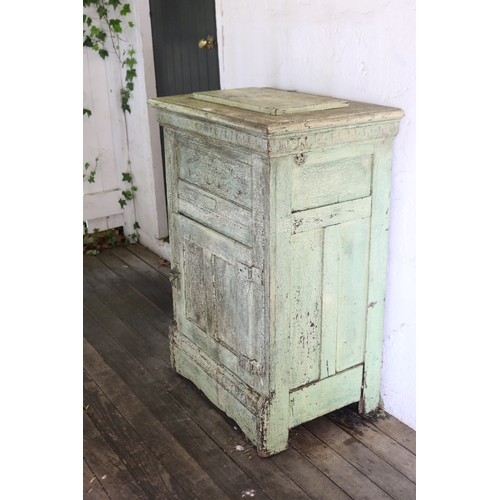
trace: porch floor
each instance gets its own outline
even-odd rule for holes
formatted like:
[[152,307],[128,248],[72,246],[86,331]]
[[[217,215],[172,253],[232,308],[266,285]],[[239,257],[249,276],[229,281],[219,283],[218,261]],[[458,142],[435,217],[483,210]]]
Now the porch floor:
[[289,449],[271,458],[258,458],[255,448],[233,421],[211,404],[193,384],[174,373],[170,366],[167,336],[172,318],[172,299],[168,267],[161,265],[157,256],[142,246],[137,244],[102,251],[98,256],[84,256],[84,402],[83,425],[84,433],[83,498],[123,500],[136,499],[287,499],[349,499],[362,500],[395,499],[408,500],[416,498],[416,440],[414,431],[390,415],[367,419],[357,415],[355,404],[290,430]]

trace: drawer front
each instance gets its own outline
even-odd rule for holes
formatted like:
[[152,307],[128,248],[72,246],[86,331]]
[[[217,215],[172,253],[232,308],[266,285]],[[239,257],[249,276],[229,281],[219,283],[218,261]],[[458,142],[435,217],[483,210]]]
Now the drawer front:
[[253,247],[252,224],[252,213],[250,210],[230,202],[183,180],[178,180],[178,190],[179,202],[178,207],[179,213],[237,241],[238,241],[249,247]]
[[323,153],[308,153],[293,157],[294,165],[292,169],[292,210],[305,210],[330,205],[341,202],[366,197],[371,194],[371,184],[373,161],[373,154],[367,154],[342,156]]
[[242,161],[244,156],[238,156],[232,151],[222,151],[217,154],[207,148],[200,146],[196,143],[194,145],[180,142],[178,148],[179,178],[213,194],[225,200],[248,209],[252,209],[252,166]]

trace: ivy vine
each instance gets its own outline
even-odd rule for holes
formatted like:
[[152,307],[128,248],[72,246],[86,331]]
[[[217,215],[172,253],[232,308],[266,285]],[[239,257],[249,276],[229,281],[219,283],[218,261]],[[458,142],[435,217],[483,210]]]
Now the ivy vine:
[[[122,69],[122,86],[120,90],[121,108],[124,114],[131,113],[129,102],[134,88],[134,79],[138,76],[135,68],[137,64],[134,47],[121,37],[124,27],[134,28],[134,23],[125,19],[131,12],[129,3],[123,3],[119,0],[83,0],[83,8],[89,8],[93,15],[89,15],[89,9],[83,15],[83,46],[96,51],[103,60],[109,56],[109,46],[117,58]],[[132,200],[137,189],[133,184],[131,173],[122,173],[122,181],[130,183],[130,188],[122,191],[122,196],[119,201],[120,207],[123,209],[127,202]],[[93,168],[89,162],[84,163],[84,181],[94,183],[99,160],[96,158]],[[133,226],[135,233],[128,235],[128,238],[138,241],[139,237],[138,229],[141,229],[137,220]],[[91,110],[83,108],[83,114],[90,118],[92,114]],[[114,247],[115,241],[105,232],[109,244]],[[129,46],[124,49],[120,48],[120,42]],[[94,248],[86,253],[99,251]],[[94,233],[98,233],[99,229],[94,229]]]
[[[129,100],[134,89],[134,79],[137,75],[135,67],[137,62],[134,57],[135,51],[132,45],[129,45],[128,49],[120,49],[120,42],[127,43],[121,36],[125,24],[131,28],[134,27],[134,22],[124,19],[131,11],[129,3],[122,4],[120,0],[83,0],[83,7],[94,7],[97,18],[87,14],[83,14],[83,46],[93,49],[104,59],[110,55],[106,47],[106,41],[110,40],[113,51],[118,59],[122,68],[125,68],[124,83],[121,90],[121,107],[124,112],[130,112]],[[84,109],[84,114],[91,115],[91,111]]]

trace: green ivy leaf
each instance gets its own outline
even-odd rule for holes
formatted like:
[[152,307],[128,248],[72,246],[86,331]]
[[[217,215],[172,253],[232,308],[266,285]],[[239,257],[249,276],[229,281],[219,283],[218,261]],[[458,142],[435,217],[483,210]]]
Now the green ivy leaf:
[[129,190],[125,191],[122,191],[122,195],[126,198],[125,199],[129,201],[133,199],[133,195],[131,191]]
[[119,203],[121,208],[123,209],[124,206],[128,204],[127,203],[125,200],[121,199],[119,199]]
[[140,229],[140,226],[138,222],[136,221],[133,226],[134,229]]
[[84,166],[85,170],[87,170],[90,166],[90,165],[87,161]]
[[115,11],[117,9],[120,4],[121,6],[121,4],[120,0],[109,0],[109,4],[114,7]]
[[124,112],[126,111],[131,112],[128,102],[130,98],[130,94],[129,90],[121,89],[121,107]]
[[136,186],[132,186],[131,189],[134,193],[135,192],[137,191],[137,187]]
[[134,90],[134,86],[133,82],[127,82],[126,87],[129,91],[130,91]]
[[129,21],[128,24],[130,28],[133,28],[135,26],[133,22]]
[[83,109],[83,115],[87,114],[89,118],[92,115],[91,110],[84,108]]
[[133,69],[134,65],[138,64],[136,63],[138,62],[134,59],[136,58],[128,58],[124,61],[123,65],[125,66],[126,65],[130,67],[130,69]]
[[121,20],[117,19],[110,19],[109,22],[109,24],[114,32],[119,33],[123,32],[122,31],[121,24]]
[[122,173],[122,181],[131,183],[132,181],[132,177],[130,173]]
[[109,54],[107,50],[103,49],[100,49],[102,50],[98,50],[100,51],[98,52],[101,57],[101,58],[105,59]]
[[91,27],[91,36],[98,36],[98,34],[102,31],[95,25]]
[[102,18],[107,16],[108,12],[106,8],[102,5],[101,5],[97,8],[97,12],[99,16],[99,19],[103,19]]
[[130,6],[130,4],[124,4],[124,5],[121,11],[120,10],[120,15],[123,16],[128,15],[126,14],[131,13]]
[[135,69],[131,69],[127,70],[125,79],[126,81],[130,81],[134,79],[133,78],[137,76],[137,73]]
[[88,36],[86,36],[85,40],[83,42],[83,46],[86,47],[93,47],[93,43],[90,37]]

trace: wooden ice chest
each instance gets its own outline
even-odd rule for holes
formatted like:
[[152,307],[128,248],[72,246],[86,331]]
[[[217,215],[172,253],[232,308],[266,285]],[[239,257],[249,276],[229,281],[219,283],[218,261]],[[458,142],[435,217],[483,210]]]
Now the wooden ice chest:
[[392,145],[403,111],[394,108],[266,88],[250,88],[205,92],[150,100],[158,121],[164,128],[167,192],[175,321],[171,337],[172,364],[177,373],[193,381],[215,405],[236,421],[264,457],[285,450],[290,428],[359,400],[360,412],[369,412],[379,405],[389,214]]

